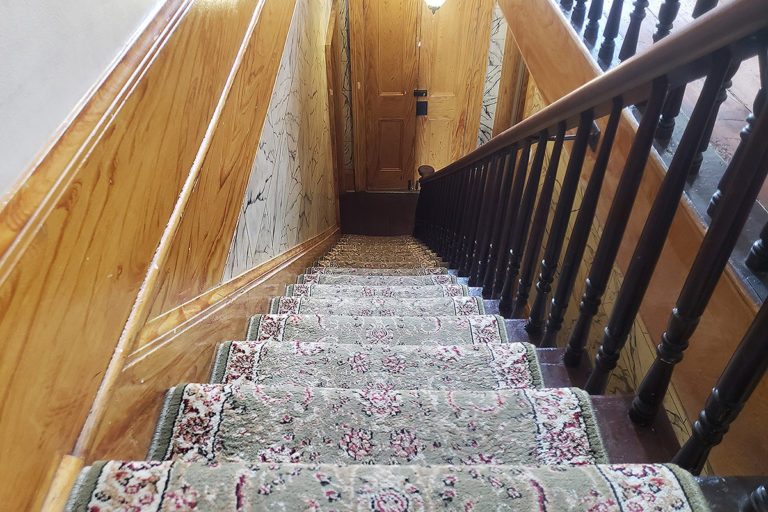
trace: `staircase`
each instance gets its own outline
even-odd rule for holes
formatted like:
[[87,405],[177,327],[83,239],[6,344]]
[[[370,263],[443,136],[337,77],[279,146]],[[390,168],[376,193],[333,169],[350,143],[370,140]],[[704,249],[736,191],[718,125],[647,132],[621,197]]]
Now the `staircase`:
[[436,255],[411,237],[346,236],[281,296],[273,299],[268,312],[250,318],[246,340],[225,343],[219,346],[210,383],[180,384],[168,392],[146,461],[98,461],[82,471],[69,497],[67,511],[143,510],[506,510],[695,511],[708,509],[695,478],[675,465],[640,463],[609,464],[590,396],[576,387],[549,387],[552,372],[543,372],[535,346],[525,342],[515,324],[485,310],[489,304],[456,278]]

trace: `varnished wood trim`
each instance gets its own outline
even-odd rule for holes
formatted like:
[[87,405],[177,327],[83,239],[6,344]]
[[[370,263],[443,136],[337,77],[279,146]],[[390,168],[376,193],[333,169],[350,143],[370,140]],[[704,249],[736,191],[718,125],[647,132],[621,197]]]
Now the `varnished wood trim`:
[[266,0],[261,0],[254,11],[222,92],[199,149],[174,207],[128,319],[117,343],[116,347],[73,452],[74,456],[81,456],[90,444],[107,407],[113,387],[123,367],[127,355],[134,345],[140,329],[146,322],[155,285],[158,280],[160,268],[164,265],[171,248],[185,209],[193,190],[212,138],[235,78],[241,66],[244,55],[258,22]]
[[146,25],[126,47],[124,53],[115,59],[111,68],[107,70],[70,114],[20,179],[0,202],[0,282],[4,279],[16,260],[11,254],[20,255],[31,240],[39,225],[56,203],[77,170],[74,165],[98,140],[112,117],[128,96],[154,58],[161,50],[194,0],[166,0],[148,20]]
[[520,52],[512,33],[508,27],[505,41],[505,45],[499,86],[498,99],[492,135],[495,136],[522,120],[522,114],[527,85],[527,71]]
[[366,137],[365,129],[366,123],[365,106],[365,55],[364,32],[364,0],[349,0],[349,29],[350,47],[351,91],[353,118],[354,167],[355,191],[366,191],[367,187],[366,165],[367,157],[365,141]]
[[70,491],[76,480],[79,473],[84,466],[83,459],[69,455],[64,455],[61,460],[57,469],[50,487],[41,508],[42,512],[59,512],[63,510],[69,495]]
[[234,278],[188,302],[159,316],[146,323],[139,333],[137,339],[137,349],[127,357],[127,365],[176,336],[187,326],[202,321],[213,310],[219,310],[238,296],[247,292],[287,266],[291,263],[316,247],[327,243],[329,239],[338,235],[339,231],[338,226],[334,226],[314,237]]
[[343,144],[343,130],[341,61],[340,34],[338,22],[339,14],[338,0],[333,0],[326,35],[325,51],[326,63],[326,73],[329,108],[328,107],[332,152],[331,150],[334,175],[336,206],[336,223],[340,224],[340,215],[339,196],[345,193],[343,182],[343,165],[344,161]]
[[159,411],[162,406],[164,392],[181,382],[206,382],[209,378],[217,346],[223,341],[243,339],[246,333],[247,320],[250,315],[266,311],[271,297],[284,293],[285,285],[291,282],[337,241],[339,233],[335,230],[317,237],[301,245],[302,250],[270,270],[256,276],[256,271],[243,274],[243,280],[253,279],[239,288],[232,288],[228,285],[219,290],[220,298],[211,297],[211,304],[156,340],[151,341],[147,349],[138,354],[134,354],[120,372],[102,422],[84,456],[86,463],[99,459],[141,459],[145,457]]

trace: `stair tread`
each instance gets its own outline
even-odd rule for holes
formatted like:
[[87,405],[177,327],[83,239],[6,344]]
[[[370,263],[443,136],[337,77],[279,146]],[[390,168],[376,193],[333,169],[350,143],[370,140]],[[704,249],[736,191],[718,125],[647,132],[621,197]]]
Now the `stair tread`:
[[433,285],[396,286],[382,285],[376,286],[329,284],[312,284],[291,284],[286,286],[285,296],[320,297],[328,298],[333,297],[347,298],[362,297],[418,298],[446,297],[469,296],[469,289],[465,285],[455,284]]
[[304,284],[312,282],[320,284],[337,284],[371,286],[405,286],[428,285],[455,284],[457,281],[456,277],[447,274],[408,276],[403,275],[397,276],[388,276],[337,274],[303,274],[298,276],[297,281],[298,284]]
[[524,389],[495,391],[461,391],[313,388],[309,387],[205,384],[179,385],[170,391],[155,436],[149,458],[153,460],[163,459],[232,461],[421,464],[467,464],[488,462],[512,464],[578,464],[606,462],[588,395],[575,388]]
[[312,266],[314,267],[308,267],[305,271],[306,274],[316,274],[320,273],[331,274],[360,275],[383,276],[433,275],[442,274],[449,274],[449,270],[445,267],[439,266],[426,267],[420,266],[396,268],[371,268],[349,267]]
[[193,508],[198,511],[231,510],[306,510],[329,506],[335,510],[489,510],[505,509],[524,510],[540,510],[543,499],[549,512],[593,510],[647,510],[649,502],[658,510],[673,510],[704,512],[707,508],[695,479],[673,465],[609,465],[553,468],[543,467],[477,465],[472,467],[440,466],[405,466],[290,464],[259,464],[225,463],[210,465],[200,463],[111,461],[97,463],[84,470],[70,501],[71,509],[84,510],[91,504],[101,507],[119,503],[126,507],[150,503],[156,508],[160,503],[177,508]]
[[325,298],[303,297],[276,297],[270,301],[270,313],[276,314],[283,313],[310,313],[361,316],[435,316],[458,315],[463,316],[485,314],[483,300],[477,297],[426,298],[412,299],[378,298]]
[[339,388],[358,388],[381,387],[389,389],[493,390],[500,389],[541,387],[542,381],[534,347],[530,344],[420,345],[347,344],[319,342],[235,341],[221,345],[211,382],[240,384],[255,383],[262,385],[300,385]]
[[503,343],[508,341],[506,328],[507,322],[502,322],[503,318],[495,315],[441,316],[360,316],[321,314],[259,314],[252,317],[249,324],[247,339],[262,341],[268,340],[289,341],[334,341],[346,343],[378,343],[390,345],[411,344],[430,345],[455,345],[481,343]]

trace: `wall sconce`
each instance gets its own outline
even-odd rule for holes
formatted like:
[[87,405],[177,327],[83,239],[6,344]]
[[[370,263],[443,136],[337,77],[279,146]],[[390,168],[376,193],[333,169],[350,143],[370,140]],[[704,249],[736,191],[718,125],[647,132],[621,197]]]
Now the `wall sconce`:
[[426,3],[428,7],[429,7],[433,14],[445,3],[445,0],[425,0]]

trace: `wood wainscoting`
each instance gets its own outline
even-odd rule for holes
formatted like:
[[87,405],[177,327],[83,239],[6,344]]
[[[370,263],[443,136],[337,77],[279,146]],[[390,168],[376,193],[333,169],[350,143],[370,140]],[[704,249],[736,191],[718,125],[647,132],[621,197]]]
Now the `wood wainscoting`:
[[[158,281],[156,272],[168,262],[184,261],[177,275],[205,277],[190,287],[196,296],[219,283],[270,98],[296,1],[246,0],[215,2],[200,0],[167,0],[61,133],[57,135],[0,210],[0,434],[0,502],[5,510],[38,510],[57,467],[66,455],[109,454],[93,449],[92,437],[112,427],[102,422],[112,391],[120,391],[123,361],[137,368],[181,343],[166,343],[136,361],[126,359],[143,325]],[[189,315],[162,314],[163,327],[178,318],[190,326],[183,336],[195,336]],[[224,325],[208,307],[201,309],[201,325]],[[190,375],[203,375],[211,358],[190,363]],[[66,457],[59,473],[71,473],[77,459]],[[254,290],[237,299],[255,305]],[[223,337],[237,332],[223,328]]]
[[[598,76],[601,72],[561,12],[558,1],[498,0],[533,81],[545,103],[550,104]],[[758,307],[745,291],[741,282],[729,267],[718,285],[682,363],[676,368],[673,383],[690,422],[694,421],[727,361],[755,315]],[[696,214],[684,200],[675,217],[669,236],[639,313],[654,345],[659,343],[689,268],[703,239],[704,227]],[[764,406],[768,393],[768,381],[764,381],[720,445],[710,456],[711,467],[718,475],[765,474],[768,470],[768,462],[753,447],[765,442],[761,426],[768,422],[768,410]],[[620,272],[625,272],[656,193],[666,172],[665,166],[656,153],[652,151],[616,263]],[[613,153],[616,157],[609,163],[596,216],[597,223],[602,225],[606,219],[622,168],[617,164],[625,161],[637,124],[629,112],[624,112],[615,139]],[[646,368],[637,368],[637,374],[641,378]],[[606,118],[598,122],[604,131]],[[577,305],[572,303],[568,308],[575,310]],[[592,169],[588,162],[584,169]]]
[[180,382],[209,382],[216,347],[223,341],[244,339],[247,327],[243,320],[256,313],[267,311],[270,298],[284,294],[286,284],[296,282],[296,277],[338,241],[339,229],[334,227],[287,252],[218,287],[148,323],[140,333],[141,347],[128,355],[110,394],[111,399],[100,412],[102,419],[85,450],[77,454],[88,463],[97,459],[144,459],[146,455],[165,392]]

